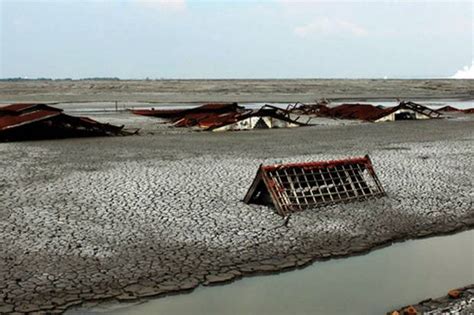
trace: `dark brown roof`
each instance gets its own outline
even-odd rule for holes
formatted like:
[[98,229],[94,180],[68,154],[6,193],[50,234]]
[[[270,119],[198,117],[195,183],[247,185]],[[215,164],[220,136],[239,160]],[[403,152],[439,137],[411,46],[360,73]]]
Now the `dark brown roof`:
[[0,107],[0,130],[4,130],[39,121],[51,118],[62,114],[62,109],[55,108],[44,104],[12,104],[4,107]]
[[6,106],[0,107],[0,141],[13,141],[44,138],[55,138],[81,136],[95,136],[125,134],[127,132],[122,132],[123,126],[116,126],[100,123],[92,119],[85,117],[77,117],[64,114],[62,109],[55,108],[45,104],[14,104]]
[[142,109],[132,110],[133,113],[138,115],[151,116],[163,118],[168,118],[176,120],[180,119],[189,114],[195,114],[200,115],[200,114],[223,113],[234,112],[244,110],[244,107],[238,105],[238,103],[208,103],[197,107],[182,109]]
[[353,119],[367,121],[375,121],[401,109],[409,109],[420,113],[430,117],[438,117],[442,114],[440,112],[419,104],[411,102],[406,102],[402,101],[400,104],[394,107],[381,108],[370,104],[362,104],[358,103],[352,104],[342,104],[332,108],[328,107],[324,108],[326,105],[318,105],[318,111],[311,111],[318,116],[345,119]]

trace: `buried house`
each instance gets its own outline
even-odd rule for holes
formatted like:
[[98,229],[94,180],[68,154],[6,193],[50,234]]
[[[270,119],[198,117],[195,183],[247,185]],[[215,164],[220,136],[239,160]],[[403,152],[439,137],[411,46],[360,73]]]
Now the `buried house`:
[[194,127],[202,130],[211,131],[220,131],[261,129],[282,128],[290,128],[310,125],[311,118],[304,119],[299,115],[293,114],[286,110],[270,105],[266,105],[258,109],[244,109],[236,111],[219,114],[187,114],[173,124],[178,127]]
[[245,109],[241,106],[234,102],[235,103],[208,103],[197,107],[180,109],[154,109],[156,108],[148,109],[132,109],[131,112],[137,115],[148,116],[168,119],[177,120],[187,115],[196,114],[222,114],[224,113],[237,112]]
[[44,104],[14,104],[0,107],[0,141],[17,141],[28,140],[51,139],[78,137],[108,136],[113,135],[126,135],[130,133],[124,131],[122,126],[117,126],[101,123],[86,117],[77,117],[64,114],[63,110]]
[[398,106],[384,108],[384,107],[358,103],[354,104],[342,104],[334,107],[330,107],[325,104],[317,104],[311,105],[299,104],[292,109],[292,111],[320,117],[325,117],[339,119],[349,119],[373,122],[380,122],[404,120],[420,120],[436,118],[440,118],[442,114],[438,111],[432,109],[423,105],[408,101],[401,101]]
[[211,131],[245,130],[256,129],[285,128],[305,126],[310,124],[311,117],[293,113],[288,110],[270,105],[265,105],[258,109],[250,109],[240,106],[236,103],[210,103],[197,107],[185,109],[147,109],[131,110],[134,114],[164,118],[170,120],[174,127],[186,127],[198,130]]
[[243,201],[248,204],[252,203],[266,205],[273,204],[278,214],[284,216],[292,212],[331,204],[384,196],[385,192],[374,171],[370,158],[366,155],[365,157],[352,158],[339,160],[268,165],[261,165]]

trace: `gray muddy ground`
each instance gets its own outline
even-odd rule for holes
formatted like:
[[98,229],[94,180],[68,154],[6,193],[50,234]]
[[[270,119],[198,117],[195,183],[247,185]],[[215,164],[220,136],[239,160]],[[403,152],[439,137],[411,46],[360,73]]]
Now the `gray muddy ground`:
[[340,79],[282,79],[280,80],[156,80],[92,81],[88,80],[74,81],[22,81],[16,82],[0,81],[0,103],[25,102],[131,101],[178,102],[200,102],[219,101],[242,102],[312,102],[317,99],[323,98],[334,99],[389,99],[402,98],[414,100],[419,99],[459,98],[464,99],[470,99],[474,98],[473,80],[434,79],[404,80],[361,79],[354,80]]
[[[129,300],[191,289],[199,285],[229,281],[244,275],[303,266],[315,260],[361,253],[393,241],[456,231],[474,227],[474,214],[472,184],[474,145],[474,119],[457,119],[335,126],[321,126],[291,129],[219,133],[177,133],[157,130],[151,135],[0,144],[0,294],[0,312],[60,311],[86,300],[111,298]],[[370,154],[379,177],[389,196],[382,199],[330,206],[293,214],[288,228],[280,227],[282,220],[271,208],[241,203],[260,163],[319,160]]]

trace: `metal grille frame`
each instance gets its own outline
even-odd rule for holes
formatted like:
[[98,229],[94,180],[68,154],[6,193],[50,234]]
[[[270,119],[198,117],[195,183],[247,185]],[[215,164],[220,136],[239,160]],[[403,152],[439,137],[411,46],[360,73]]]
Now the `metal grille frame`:
[[316,162],[264,165],[260,166],[253,183],[244,199],[244,202],[264,204],[273,203],[278,214],[284,216],[292,212],[300,211],[310,208],[314,208],[330,204],[380,197],[385,195],[385,191],[375,173],[370,159],[367,154],[365,157]]

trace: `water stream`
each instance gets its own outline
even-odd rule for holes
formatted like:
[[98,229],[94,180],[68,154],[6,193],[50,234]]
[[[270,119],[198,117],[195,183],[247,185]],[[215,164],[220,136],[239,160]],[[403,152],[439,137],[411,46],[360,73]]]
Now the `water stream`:
[[446,294],[448,290],[474,283],[474,229],[452,235],[409,241],[374,251],[366,255],[315,263],[304,269],[272,275],[246,278],[224,286],[200,287],[189,294],[170,296],[151,300],[145,303],[132,305],[122,304],[105,304],[94,307],[72,310],[68,314],[103,314],[152,315],[191,314],[195,315],[286,314],[322,314],[326,315],[359,314],[384,314],[389,310],[409,304],[414,304],[428,297],[438,297]]

